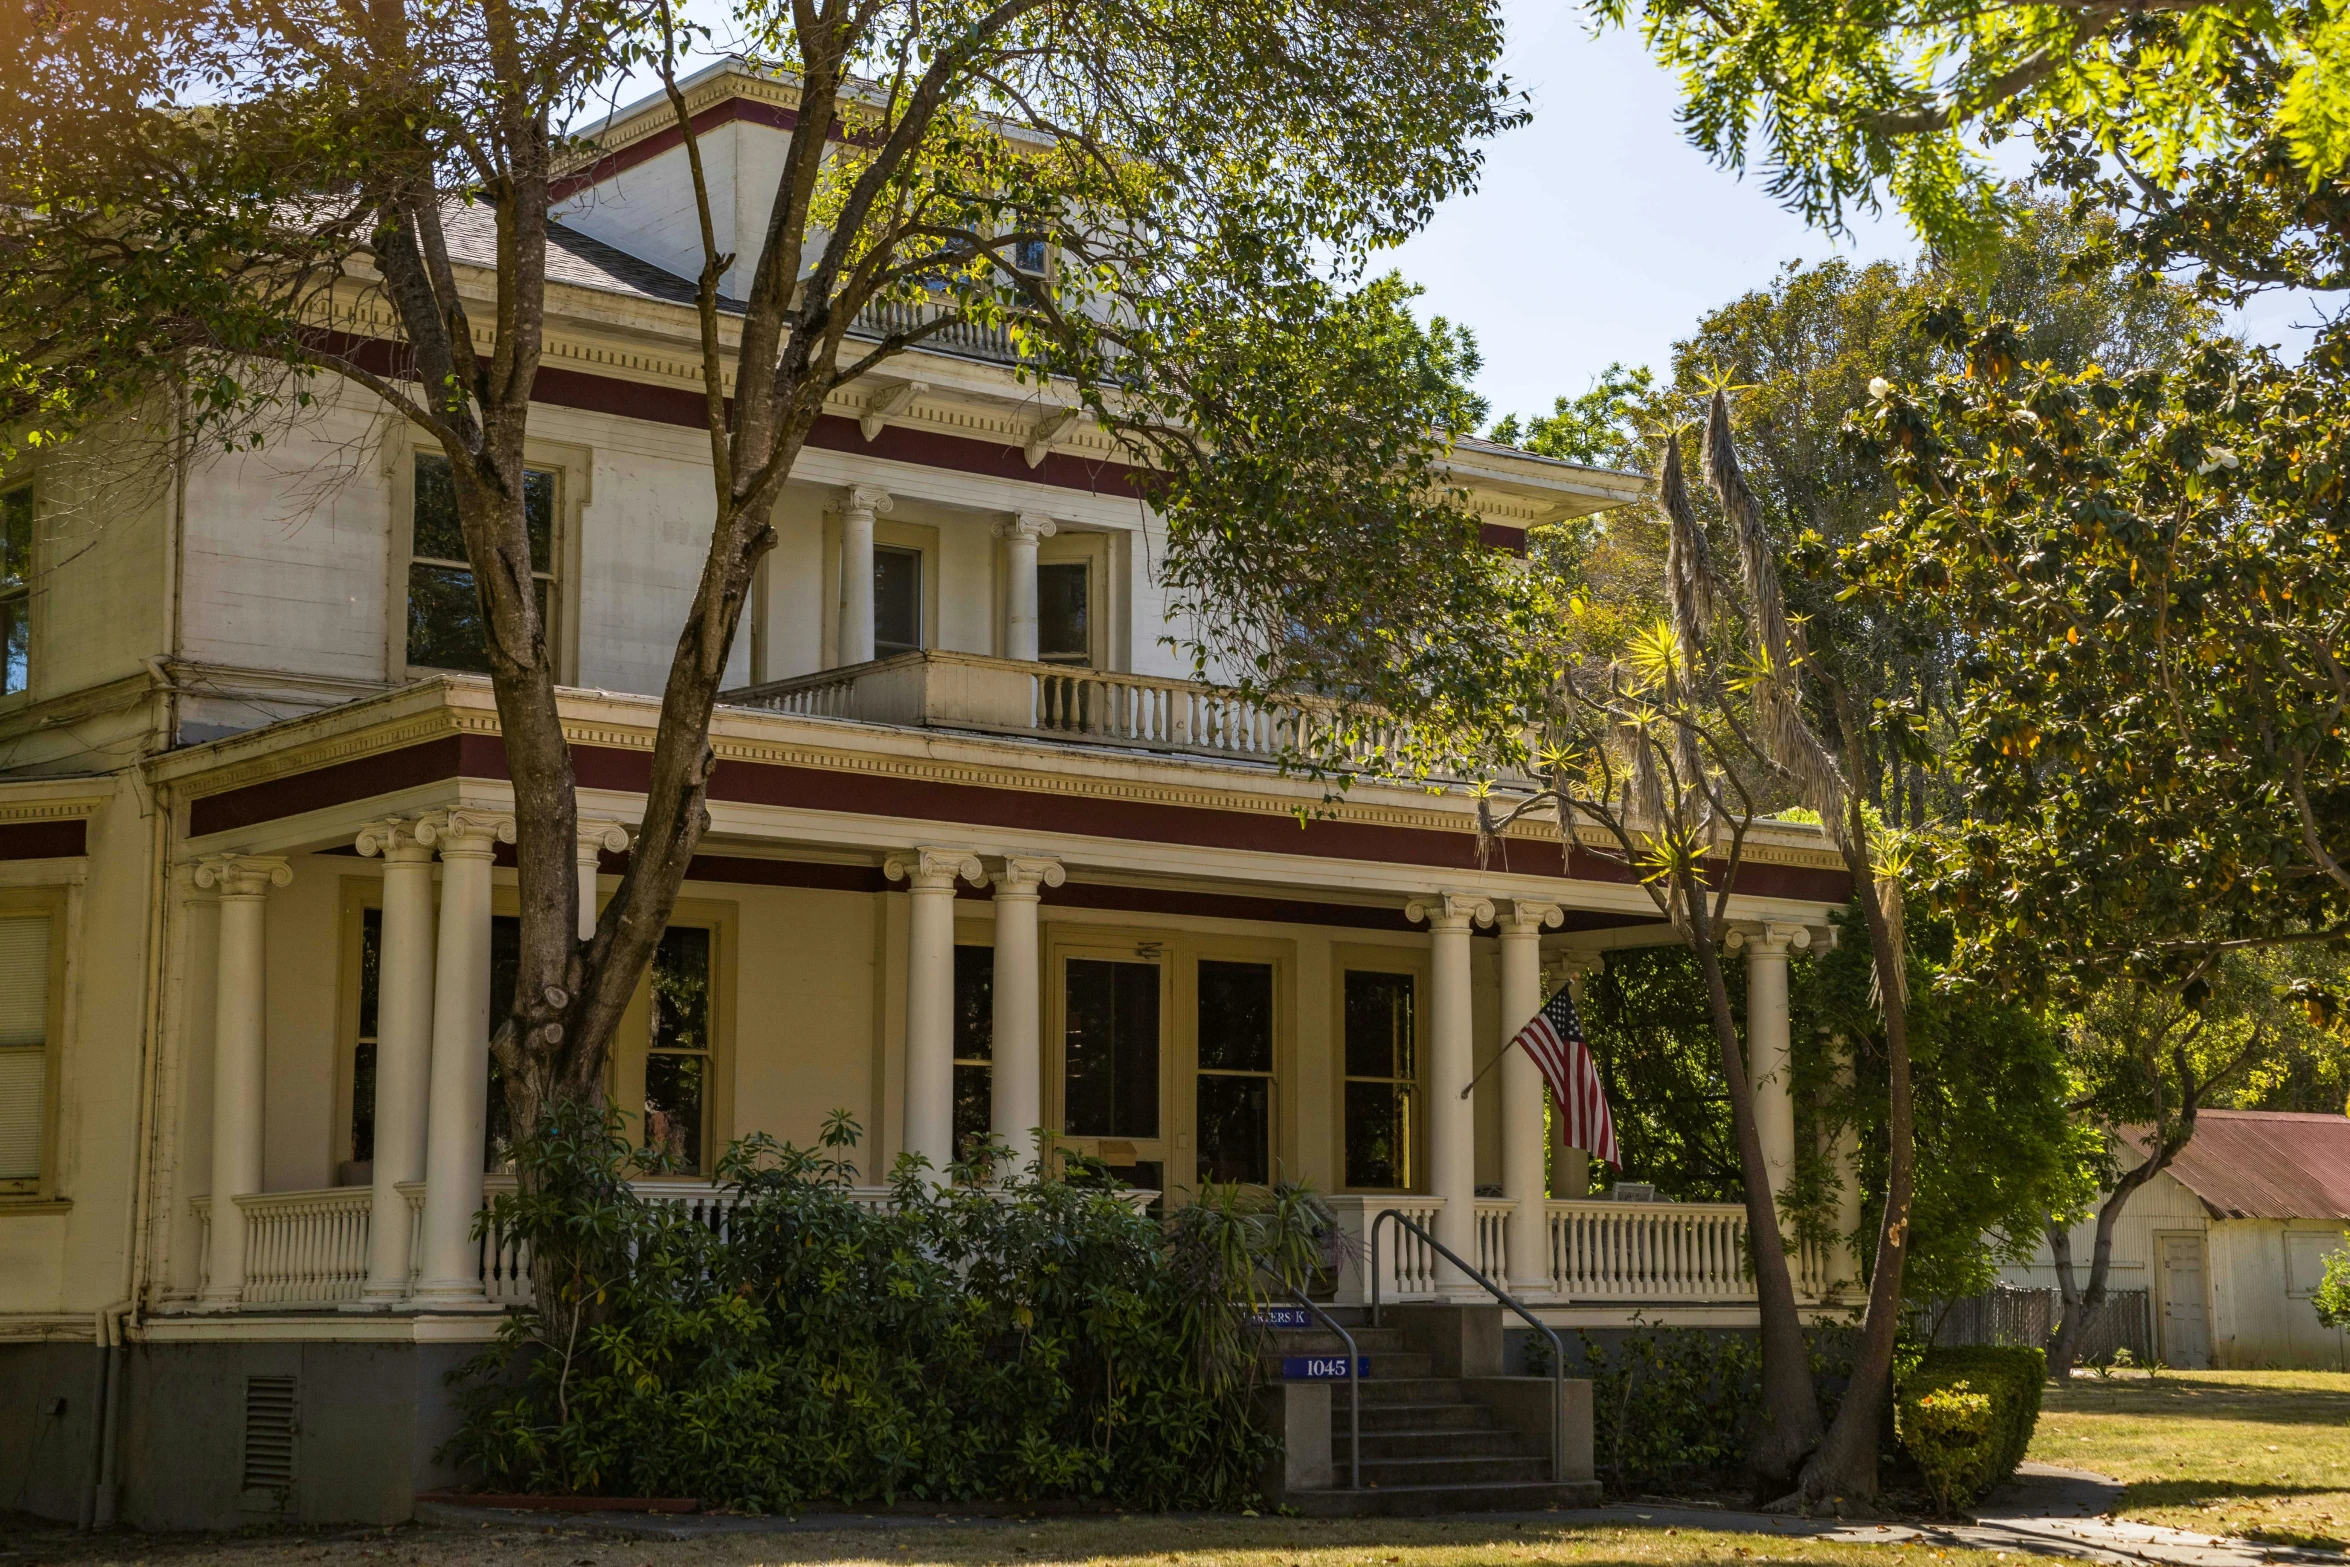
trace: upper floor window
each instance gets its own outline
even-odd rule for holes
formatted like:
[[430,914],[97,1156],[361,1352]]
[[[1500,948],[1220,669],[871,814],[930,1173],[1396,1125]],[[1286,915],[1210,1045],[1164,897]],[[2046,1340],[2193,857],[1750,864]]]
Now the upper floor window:
[[1043,563],[1038,566],[1038,656],[1041,662],[1083,666],[1091,662],[1092,652],[1090,563],[1084,561]]
[[[461,529],[451,468],[445,457],[421,452],[415,458],[413,523],[407,575],[406,660],[411,668],[488,672],[486,627]],[[557,646],[554,614],[557,603],[557,474],[550,469],[525,470],[524,509],[541,620],[550,646]]]
[[0,496],[0,696],[27,690],[30,667],[30,618],[34,497],[32,486],[21,486]]
[[1013,265],[1018,272],[1041,277],[1047,270],[1049,251],[1048,241],[1038,238],[1015,240],[1012,250]]
[[921,650],[923,612],[922,553],[919,549],[879,546],[874,550],[874,657],[879,658]]

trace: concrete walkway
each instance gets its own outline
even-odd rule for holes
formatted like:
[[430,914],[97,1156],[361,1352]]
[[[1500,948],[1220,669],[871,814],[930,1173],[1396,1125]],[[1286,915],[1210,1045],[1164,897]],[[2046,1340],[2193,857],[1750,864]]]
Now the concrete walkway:
[[2128,1567],[2259,1567],[2263,1564],[2307,1564],[2311,1567],[2346,1567],[2350,1559],[2341,1553],[2270,1545],[2119,1520],[2113,1516],[2124,1486],[2109,1476],[2026,1461],[2012,1481],[1978,1507],[1974,1522],[1945,1524],[1873,1523],[1688,1507],[1621,1505],[1598,1510],[1605,1515],[1653,1525],[1809,1537],[1847,1543],[1918,1543],[2068,1557]]
[[[2266,1564],[2300,1564],[2304,1567],[2350,1567],[2345,1554],[2262,1544],[2117,1520],[2112,1515],[2124,1487],[2109,1476],[2027,1462],[2012,1482],[1982,1504],[1973,1523],[1881,1523],[1801,1517],[1688,1505],[1639,1503],[1533,1513],[1460,1515],[1466,1520],[1565,1526],[1604,1523],[1821,1539],[1852,1544],[1928,1544],[2074,1558],[2124,1567],[2262,1567]],[[1019,1521],[999,1514],[810,1512],[797,1517],[540,1512],[419,1503],[417,1521],[431,1526],[467,1529],[503,1525],[541,1531],[550,1526],[673,1540],[740,1534],[983,1526]]]

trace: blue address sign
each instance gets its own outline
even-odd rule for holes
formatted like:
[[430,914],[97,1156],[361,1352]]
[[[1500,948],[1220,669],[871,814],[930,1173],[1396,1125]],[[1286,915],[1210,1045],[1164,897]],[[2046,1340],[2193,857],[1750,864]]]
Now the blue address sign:
[[[1282,1362],[1283,1378],[1289,1380],[1341,1380],[1348,1376],[1349,1358],[1343,1354],[1324,1356],[1284,1356]],[[1368,1376],[1367,1357],[1357,1357],[1354,1368],[1356,1376]]]

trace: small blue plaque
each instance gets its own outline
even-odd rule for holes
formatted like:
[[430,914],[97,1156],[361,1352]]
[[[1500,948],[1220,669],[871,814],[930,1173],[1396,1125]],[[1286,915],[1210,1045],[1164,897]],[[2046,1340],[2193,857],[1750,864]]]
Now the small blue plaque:
[[1256,1326],[1274,1329],[1306,1329],[1314,1326],[1311,1314],[1305,1307],[1292,1305],[1273,1305],[1258,1310],[1252,1318]]
[[[1283,1377],[1287,1380],[1344,1380],[1348,1375],[1348,1357],[1342,1354],[1325,1356],[1285,1356],[1282,1361]],[[1354,1369],[1357,1376],[1367,1376],[1367,1357],[1357,1357]]]

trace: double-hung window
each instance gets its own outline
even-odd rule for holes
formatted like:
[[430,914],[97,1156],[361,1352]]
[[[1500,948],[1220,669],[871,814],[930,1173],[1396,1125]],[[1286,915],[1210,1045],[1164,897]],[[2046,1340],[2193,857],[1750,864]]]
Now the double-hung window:
[[1275,973],[1272,964],[1202,959],[1197,968],[1198,1070],[1196,1085],[1197,1179],[1206,1182],[1265,1184],[1271,1180],[1274,1075]]
[[30,602],[33,572],[34,490],[27,484],[0,494],[0,697],[28,690],[31,654]]
[[[446,457],[420,452],[415,456],[412,530],[406,581],[406,662],[411,669],[488,672],[487,630],[459,519],[454,480]],[[555,618],[558,607],[558,474],[551,469],[531,468],[525,473],[524,510],[540,616],[550,648],[558,646]]]
[[955,952],[954,1032],[954,1145],[956,1158],[966,1158],[973,1139],[985,1139],[992,1131],[992,1077],[993,947],[957,944]]
[[0,892],[0,1197],[38,1197],[47,1165],[55,1050],[62,1007],[62,894],[44,891]]

